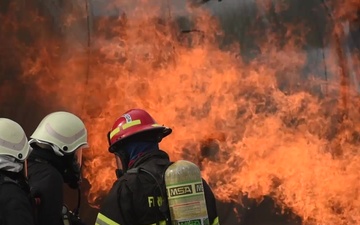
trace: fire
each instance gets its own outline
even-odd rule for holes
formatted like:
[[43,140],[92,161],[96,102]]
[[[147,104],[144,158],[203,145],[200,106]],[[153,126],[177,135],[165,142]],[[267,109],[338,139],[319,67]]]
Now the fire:
[[[29,46],[23,46],[13,38],[2,38],[25,52],[20,56],[23,70],[22,79],[34,87],[40,101],[54,108],[64,108],[79,114],[85,121],[89,132],[90,148],[85,153],[84,176],[91,184],[88,196],[89,203],[96,206],[115,180],[115,160],[108,150],[106,135],[116,118],[130,108],[143,108],[149,111],[158,122],[173,128],[173,134],[161,142],[161,147],[168,152],[173,160],[184,158],[198,163],[205,178],[210,184],[217,198],[223,201],[240,201],[244,193],[255,199],[269,194],[279,205],[290,208],[310,224],[360,224],[360,205],[359,182],[360,156],[358,147],[360,139],[360,98],[350,81],[340,87],[339,57],[330,37],[327,43],[330,48],[325,55],[328,74],[324,80],[321,74],[314,74],[321,69],[317,67],[307,73],[304,69],[311,64],[311,55],[302,48],[306,43],[306,25],[281,25],[287,31],[281,36],[268,32],[259,44],[260,54],[250,60],[239,57],[238,46],[226,51],[218,47],[218,38],[222,36],[221,24],[200,8],[187,8],[188,12],[195,21],[200,32],[193,32],[191,38],[179,34],[178,28],[172,23],[166,4],[155,4],[151,1],[117,1],[108,9],[124,9],[118,18],[92,18],[95,27],[90,31],[78,24],[86,24],[86,7],[79,8],[62,17],[65,21],[62,34],[54,37],[45,32]],[[333,12],[333,22],[347,15],[353,18],[354,12],[350,10],[358,1],[347,1],[350,7],[336,8]],[[46,22],[38,14],[31,14],[27,26]],[[258,4],[259,12],[269,10],[269,4]],[[276,12],[289,10],[285,5],[276,5]],[[351,52],[352,64],[359,65],[358,57]],[[18,29],[16,22],[7,30]],[[191,40],[190,46],[182,40]],[[163,19],[154,19],[161,14]],[[44,29],[38,28],[37,34]],[[87,41],[91,37],[91,46]]]

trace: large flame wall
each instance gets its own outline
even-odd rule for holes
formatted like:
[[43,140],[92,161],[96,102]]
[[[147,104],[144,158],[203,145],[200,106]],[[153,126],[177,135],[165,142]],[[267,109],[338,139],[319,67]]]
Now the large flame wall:
[[[360,104],[357,90],[359,66],[355,50],[348,45],[353,22],[347,27],[347,21],[356,21],[358,1],[344,1],[340,6],[328,3],[327,7],[308,1],[293,1],[289,4],[275,3],[271,1],[211,2],[203,7],[189,8],[178,2],[171,4],[167,1],[119,1],[105,7],[100,1],[74,2],[49,1],[31,2],[14,1],[2,3],[0,39],[1,47],[1,104],[10,108],[2,108],[2,114],[20,121],[30,134],[43,115],[54,110],[69,110],[84,118],[89,132],[90,149],[85,153],[84,178],[90,183],[86,195],[89,205],[96,206],[115,180],[113,156],[107,152],[106,135],[114,120],[129,108],[139,107],[148,110],[158,122],[173,128],[174,132],[160,144],[168,152],[173,160],[184,158],[197,162],[219,201],[240,203],[244,194],[256,200],[269,195],[279,205],[290,209],[309,224],[360,224],[359,174]],[[194,32],[181,32],[193,28]]]

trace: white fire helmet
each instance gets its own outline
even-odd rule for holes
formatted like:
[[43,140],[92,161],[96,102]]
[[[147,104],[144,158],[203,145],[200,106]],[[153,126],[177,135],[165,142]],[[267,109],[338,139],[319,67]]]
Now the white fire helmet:
[[20,161],[24,161],[28,158],[30,151],[30,146],[27,139],[26,135],[22,127],[16,122],[12,120],[5,118],[0,118],[0,155],[4,155],[11,156],[15,158]]
[[44,117],[34,132],[30,137],[29,143],[50,144],[54,151],[56,155],[62,156],[65,154],[71,153],[80,148],[84,148],[88,147],[87,136],[87,131],[85,126],[83,122],[80,118],[72,113],[61,111],[51,113]]

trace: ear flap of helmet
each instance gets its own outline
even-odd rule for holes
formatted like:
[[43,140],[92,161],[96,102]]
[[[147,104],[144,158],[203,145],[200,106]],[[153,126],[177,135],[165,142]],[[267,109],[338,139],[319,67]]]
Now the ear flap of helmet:
[[107,138],[109,146],[111,146],[110,134],[111,132],[110,130],[107,134]]
[[110,153],[114,153],[116,151],[116,147],[115,149],[114,145],[111,144],[111,141],[110,136],[111,132],[110,130],[107,134],[107,138],[109,146],[108,150]]

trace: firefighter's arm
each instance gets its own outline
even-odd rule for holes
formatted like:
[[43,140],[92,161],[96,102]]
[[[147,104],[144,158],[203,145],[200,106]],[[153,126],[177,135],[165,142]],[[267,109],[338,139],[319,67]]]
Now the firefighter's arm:
[[33,225],[34,223],[33,210],[31,206],[30,200],[23,191],[15,184],[10,183],[2,184],[1,193],[3,201],[3,215],[5,215],[2,220],[3,224],[20,225]]
[[216,200],[214,195],[210,187],[204,179],[202,179],[203,181],[204,192],[206,201],[208,216],[209,220],[211,225],[220,225],[219,220],[217,212],[216,204]]
[[96,220],[95,225],[134,225],[133,219],[132,200],[131,198],[132,194],[125,185],[121,185],[120,182],[116,182],[113,187],[105,198],[102,203]]
[[122,183],[118,191],[118,204],[120,209],[119,211],[122,221],[122,225],[130,225],[137,224],[135,211],[133,203],[133,194],[126,184],[127,183]]
[[117,201],[118,189],[119,183],[115,182],[113,186],[110,190],[108,194],[104,198],[101,204],[99,212],[96,220],[95,225],[125,225],[122,221],[119,214],[119,207]]

